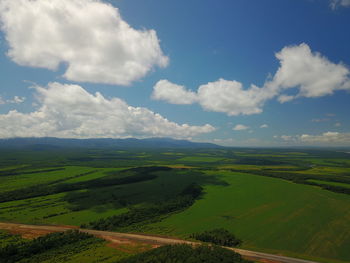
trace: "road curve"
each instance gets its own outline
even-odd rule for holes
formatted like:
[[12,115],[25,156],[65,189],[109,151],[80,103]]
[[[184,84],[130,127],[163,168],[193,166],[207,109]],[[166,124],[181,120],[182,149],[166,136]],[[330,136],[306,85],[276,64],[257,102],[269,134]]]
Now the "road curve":
[[[119,233],[119,232],[102,231],[74,228],[74,229],[94,235],[99,237],[106,238],[110,237],[113,238],[120,238],[126,240],[142,242],[160,245],[177,244],[199,244],[197,243],[184,240],[166,237],[155,236],[140,234]],[[226,248],[234,251],[246,257],[253,259],[263,259],[268,260],[273,262],[284,263],[318,263],[318,262],[294,258],[253,251],[235,248],[230,248],[226,247]],[[20,229],[48,231],[51,232],[59,232],[68,230],[73,228],[68,226],[37,225],[33,225],[10,223],[0,223],[0,229],[5,229],[9,230],[14,229],[20,230]]]

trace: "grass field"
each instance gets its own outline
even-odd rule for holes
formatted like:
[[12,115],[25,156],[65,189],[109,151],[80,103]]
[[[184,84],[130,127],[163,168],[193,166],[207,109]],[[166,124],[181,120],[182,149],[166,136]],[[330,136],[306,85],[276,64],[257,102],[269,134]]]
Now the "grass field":
[[[87,189],[32,198],[21,200],[0,203],[0,221],[10,221],[26,223],[43,223],[79,225],[105,217],[122,213],[127,211],[129,205],[138,205],[154,203],[171,198],[192,182],[198,181],[216,183],[215,177],[203,177],[201,173],[195,172],[189,172],[189,170],[176,169],[171,171],[163,172],[158,172],[158,177],[151,181],[147,181],[130,184]],[[100,171],[86,176],[85,179],[90,179],[92,175],[94,180],[97,174],[101,176],[106,172],[111,171],[118,172],[119,169],[104,168]],[[120,205],[121,200],[128,204]]]
[[22,188],[25,186],[34,186],[38,184],[48,184],[55,181],[55,180],[59,180],[68,179],[75,176],[89,172],[94,170],[93,168],[89,167],[67,166],[62,168],[63,170],[44,172],[40,172],[36,173],[33,171],[34,173],[26,174],[25,173],[14,176],[0,176],[0,192],[3,191],[13,190]]
[[350,215],[350,196],[324,191],[317,187],[301,185],[278,179],[261,177],[247,174],[230,173],[221,171],[221,174],[230,185],[226,186],[206,186],[206,194],[202,200],[197,201],[195,205],[183,212],[172,216],[159,223],[150,226],[148,231],[156,233],[186,237],[190,233],[211,229],[219,226],[230,230],[244,240],[244,248],[257,250],[272,251],[289,251],[303,256],[332,258],[339,259],[350,258],[350,232],[343,229],[349,229]]
[[187,156],[176,160],[178,161],[187,162],[198,162],[202,163],[211,162],[217,162],[223,160],[222,158],[213,157],[203,156]]
[[325,181],[317,180],[313,180],[312,179],[308,180],[308,181],[316,183],[322,185],[338,186],[339,186],[347,188],[350,188],[350,184],[343,183],[333,182]]
[[[124,214],[133,209],[156,205],[176,197],[190,184],[196,183],[204,187],[204,194],[190,207],[180,212],[165,214],[153,221],[140,222],[133,230],[188,238],[192,233],[219,227],[226,228],[243,240],[243,248],[312,259],[322,262],[350,262],[350,194],[336,192],[345,189],[349,189],[350,175],[350,155],[341,152],[314,150],[297,151],[282,149],[212,149],[184,150],[172,149],[159,151],[155,150],[73,149],[67,152],[60,150],[30,151],[4,151],[0,149],[0,197],[6,198],[6,194],[17,190],[18,195],[41,188],[37,196],[28,197],[12,201],[0,201],[0,221],[36,224],[52,224],[79,225],[116,215]],[[108,255],[107,247],[97,247],[86,254],[82,253],[79,258],[90,257],[90,253],[98,255]],[[318,186],[306,185],[309,183],[337,187],[325,190]],[[154,165],[170,168],[152,171]],[[57,189],[47,193],[43,192],[46,188]],[[129,181],[123,179],[138,177],[142,178]]]

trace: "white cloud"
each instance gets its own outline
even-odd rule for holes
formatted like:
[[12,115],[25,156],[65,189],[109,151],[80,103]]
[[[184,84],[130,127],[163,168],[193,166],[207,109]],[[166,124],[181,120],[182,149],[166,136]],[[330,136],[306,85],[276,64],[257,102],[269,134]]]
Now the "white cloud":
[[135,137],[145,137],[166,136],[178,138],[188,138],[203,133],[208,133],[214,131],[214,127],[208,124],[201,126],[191,126],[187,124],[178,124],[170,121],[158,114],[151,111],[146,108],[129,106],[125,102],[118,98],[107,99],[99,93],[91,94],[78,85],[66,85],[58,83],[50,83],[47,88],[39,87],[35,87],[39,107],[36,111],[29,113],[22,113],[14,110],[0,116],[0,138],[17,137],[42,137],[47,136],[71,138],[95,138],[108,137],[112,138]]
[[[156,84],[152,98],[160,100],[164,100],[170,103],[179,104],[188,104],[196,102],[200,104],[202,108],[208,111],[220,112],[225,113],[230,116],[257,114],[261,113],[266,102],[278,96],[277,100],[281,103],[284,103],[300,97],[319,97],[329,95],[338,90],[350,90],[349,69],[341,63],[337,64],[331,62],[326,58],[317,53],[313,53],[307,44],[303,44],[296,46],[289,46],[284,48],[276,54],[276,58],[280,61],[280,65],[274,76],[260,88],[252,84],[248,89],[244,89],[242,83],[234,80],[229,80],[221,79],[200,86],[197,92],[188,91],[185,87],[174,84],[164,80],[159,81],[164,85]],[[292,95],[282,94],[289,89],[297,89],[297,95]]]
[[327,131],[319,135],[312,135],[308,134],[296,135],[290,136],[292,135],[273,136],[274,139],[281,139],[287,143],[290,144],[297,145],[301,145],[324,146],[350,146],[350,133],[344,133]]
[[271,98],[272,94],[266,89],[259,88],[253,84],[249,89],[243,89],[243,85],[239,82],[220,79],[217,81],[208,83],[199,87],[198,94],[199,103],[205,110],[225,113],[230,116],[238,115],[242,114],[247,115],[261,113],[263,104],[266,100]]
[[[299,92],[296,97],[319,97],[332,94],[337,90],[349,90],[350,88],[349,70],[344,64],[334,64],[318,53],[313,53],[307,44],[302,44],[298,46],[289,46],[284,48],[276,54],[276,58],[280,60],[280,66],[272,80],[266,83],[265,87],[272,90],[275,90],[279,93],[286,89],[297,88]],[[279,101],[285,102],[294,98],[286,95],[281,95]]]
[[262,128],[267,128],[270,127],[266,124],[263,124],[259,127]]
[[339,7],[340,6],[345,7],[349,7],[350,5],[350,0],[330,0],[330,5],[332,9],[335,9]]
[[249,126],[244,125],[240,124],[238,124],[232,129],[235,131],[240,131],[249,129]]
[[22,103],[27,99],[24,97],[18,96],[14,96],[13,99],[9,99],[7,100],[3,99],[0,95],[0,105],[3,104],[18,104]]
[[26,98],[25,97],[15,96],[14,97],[14,98],[10,100],[7,101],[8,103],[19,104],[24,102]]
[[295,97],[296,96],[286,95],[281,95],[278,97],[278,101],[283,104],[283,103],[293,100]]
[[350,133],[329,132],[326,132],[320,135],[314,135],[304,134],[300,136],[300,141],[306,143],[324,145],[339,145],[346,146],[350,145]]
[[337,127],[341,127],[342,124],[339,122],[337,122],[337,124],[336,122],[334,126]]
[[153,88],[152,98],[156,100],[161,100],[174,104],[191,104],[197,101],[197,97],[196,93],[193,92],[188,90],[183,86],[178,85],[170,82],[171,81],[165,80],[159,80]]
[[24,66],[36,67],[57,70],[61,63],[67,64],[67,69],[63,76],[69,80],[87,82],[127,85],[143,77],[155,66],[165,67],[168,63],[168,58],[164,56],[159,44],[159,40],[154,30],[137,30],[128,25],[121,17],[118,9],[100,0],[62,0],[58,1],[36,0],[0,0],[0,19],[2,23],[1,28],[4,32],[9,46],[8,56],[15,62]]
[[199,103],[202,107],[204,109],[208,111],[221,112],[225,113],[230,116],[242,114],[248,115],[251,114],[261,113],[264,102],[271,97],[268,90],[261,89],[253,85],[248,89],[244,91],[243,86],[240,82],[221,79],[202,85],[198,89],[196,93],[188,90],[183,86],[176,85],[166,80],[160,80],[154,87],[152,97],[153,99],[162,100],[175,104],[191,104],[195,102]]

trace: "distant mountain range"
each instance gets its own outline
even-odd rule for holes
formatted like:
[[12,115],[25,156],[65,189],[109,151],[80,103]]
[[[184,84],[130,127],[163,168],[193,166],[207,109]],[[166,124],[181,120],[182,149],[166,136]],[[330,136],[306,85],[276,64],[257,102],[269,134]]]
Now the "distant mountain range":
[[134,138],[120,139],[105,138],[91,139],[71,139],[47,137],[42,138],[20,138],[0,139],[0,148],[16,148],[29,147],[34,149],[65,148],[135,148],[217,148],[222,147],[215,144],[209,143],[200,143],[183,140],[177,140],[169,138],[158,138],[138,139]]

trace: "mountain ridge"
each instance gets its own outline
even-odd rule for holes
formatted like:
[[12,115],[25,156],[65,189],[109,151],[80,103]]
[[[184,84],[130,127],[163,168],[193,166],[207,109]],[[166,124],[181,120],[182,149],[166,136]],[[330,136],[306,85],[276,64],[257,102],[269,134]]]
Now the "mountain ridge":
[[0,139],[0,148],[25,148],[29,147],[40,148],[76,148],[74,147],[83,148],[220,148],[221,146],[215,144],[209,143],[192,142],[187,140],[180,140],[169,138],[162,138],[158,137],[142,139],[132,138],[121,139],[109,138],[95,138],[83,139],[67,138],[45,137],[23,137],[19,138],[14,138]]

